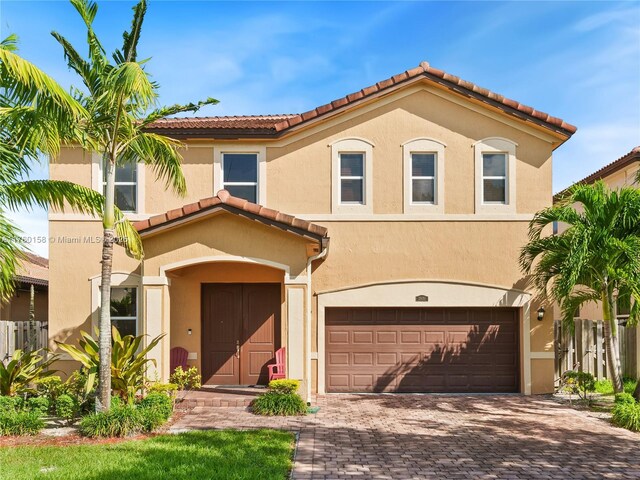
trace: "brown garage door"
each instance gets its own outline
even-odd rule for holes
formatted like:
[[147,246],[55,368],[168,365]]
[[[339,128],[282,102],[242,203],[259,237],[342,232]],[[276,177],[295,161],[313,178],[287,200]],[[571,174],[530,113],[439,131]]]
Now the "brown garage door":
[[328,392],[368,392],[372,391],[415,392],[519,392],[518,310],[510,308],[327,308],[325,316],[326,326],[326,387]]

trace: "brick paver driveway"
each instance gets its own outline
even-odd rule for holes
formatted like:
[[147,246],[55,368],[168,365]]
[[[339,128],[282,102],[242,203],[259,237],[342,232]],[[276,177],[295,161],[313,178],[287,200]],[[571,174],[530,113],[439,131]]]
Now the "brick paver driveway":
[[330,395],[318,400],[321,409],[318,414],[294,419],[257,417],[240,408],[216,408],[198,407],[176,424],[174,430],[193,428],[253,428],[262,427],[285,428],[300,434],[293,478],[334,479],[353,478],[400,479],[564,479],[640,478],[640,436],[612,426],[605,421],[558,404],[546,398],[514,396],[355,395]]

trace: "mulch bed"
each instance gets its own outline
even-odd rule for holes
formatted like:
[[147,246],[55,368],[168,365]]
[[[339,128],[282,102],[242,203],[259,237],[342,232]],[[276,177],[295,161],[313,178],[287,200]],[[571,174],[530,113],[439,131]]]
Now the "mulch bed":
[[61,436],[47,435],[42,433],[32,436],[0,436],[0,448],[6,447],[29,446],[72,446],[83,445],[106,444],[114,444],[126,441],[135,440],[141,440],[153,437],[167,433],[172,424],[181,419],[187,412],[183,410],[174,410],[174,413],[168,422],[155,432],[147,434],[142,434],[121,438],[97,438],[95,439],[82,436],[76,432]]

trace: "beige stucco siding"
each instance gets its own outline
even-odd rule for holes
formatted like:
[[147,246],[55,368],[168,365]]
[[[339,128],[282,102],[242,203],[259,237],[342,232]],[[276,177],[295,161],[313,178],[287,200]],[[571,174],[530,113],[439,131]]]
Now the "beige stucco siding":
[[521,246],[526,242],[528,222],[324,222],[331,235],[330,255],[313,273],[313,284],[316,291],[330,290],[363,284],[412,279],[427,279],[454,280],[522,289],[522,275],[518,266],[518,258]]
[[73,182],[89,188],[92,188],[92,181],[91,154],[78,147],[63,147],[59,156],[50,163],[49,170],[50,178],[56,180],[65,180]]
[[402,97],[350,119],[336,120],[322,130],[281,147],[267,146],[267,158],[268,204],[274,208],[293,213],[331,213],[331,143],[344,138],[355,137],[373,142],[373,212],[379,214],[399,214],[403,212],[403,179],[402,144],[419,137],[429,137],[445,143],[445,213],[460,214],[474,214],[475,168],[473,143],[486,137],[503,137],[518,143],[516,172],[517,194],[517,213],[532,213],[550,204],[551,190],[551,144],[498,121],[489,118],[426,91],[419,91],[407,96]]

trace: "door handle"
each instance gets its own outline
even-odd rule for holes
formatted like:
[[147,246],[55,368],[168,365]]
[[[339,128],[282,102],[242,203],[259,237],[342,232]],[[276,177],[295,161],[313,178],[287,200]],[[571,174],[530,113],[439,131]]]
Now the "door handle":
[[240,343],[238,339],[236,342],[236,350],[235,354],[236,358],[239,358],[240,356]]

